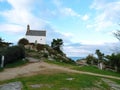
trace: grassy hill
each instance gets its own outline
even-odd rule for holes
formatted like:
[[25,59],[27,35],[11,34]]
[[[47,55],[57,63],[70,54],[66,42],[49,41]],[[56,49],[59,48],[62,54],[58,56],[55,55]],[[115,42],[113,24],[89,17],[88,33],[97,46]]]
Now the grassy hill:
[[[11,82],[17,81],[21,81],[23,85],[23,89],[21,90],[115,90],[117,89],[112,89],[112,85],[111,87],[110,83],[104,81],[105,79],[109,80],[116,85],[120,85],[120,81],[116,79],[113,79],[101,77],[95,76],[84,74],[77,73],[67,72],[61,70],[55,69],[57,70],[53,69],[55,70],[49,70],[46,73],[46,70],[44,70],[39,73],[35,75],[34,74],[31,76],[28,75],[27,77],[21,76],[17,77],[13,79],[2,81],[0,81],[0,84]],[[50,67],[55,65],[64,67],[77,70],[80,71],[87,71],[91,72],[98,73],[105,75],[109,72],[110,73],[106,75],[112,75],[120,77],[119,74],[112,72],[100,70],[94,67],[88,66],[86,66],[82,67],[71,64],[67,64],[62,62],[52,61],[50,61],[46,60],[46,61],[49,65],[50,66],[46,69],[49,69]],[[47,67],[43,66],[39,68],[45,68]]]

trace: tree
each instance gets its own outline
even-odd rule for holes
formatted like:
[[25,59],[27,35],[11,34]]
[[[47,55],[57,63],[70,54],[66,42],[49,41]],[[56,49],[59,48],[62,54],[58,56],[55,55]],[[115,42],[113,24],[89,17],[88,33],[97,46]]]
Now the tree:
[[[120,30],[118,30],[114,33],[113,33],[116,38],[120,41]],[[120,24],[119,23],[119,25],[120,25]]]
[[96,64],[96,58],[92,55],[94,54],[89,54],[86,58],[87,62],[86,60],[87,64],[91,64],[92,65]]
[[5,42],[4,41],[1,37],[0,39],[0,47],[7,47],[11,44],[13,43]]
[[116,30],[118,31],[114,33],[114,35],[119,41],[120,39],[120,30]]
[[[113,33],[116,38],[120,41],[120,30],[117,30],[117,31]],[[118,45],[118,47],[116,46],[114,51],[118,53],[120,53],[120,49]],[[119,25],[120,25],[120,24],[119,23]]]
[[99,51],[101,50],[97,49],[95,53],[96,55],[97,53],[98,61],[98,67],[101,69],[103,69],[103,62],[104,54]]
[[112,53],[111,55],[107,55],[107,57],[105,57],[109,60],[108,63],[109,61],[109,66],[113,68],[113,70],[114,68],[116,72],[120,71],[120,53],[116,54]]
[[18,41],[18,45],[25,45],[29,44],[29,41],[27,39],[23,38]]
[[63,53],[61,49],[61,48],[63,44],[63,40],[61,39],[53,39],[53,41],[51,43],[51,47],[59,53]]
[[3,45],[3,40],[4,39],[0,38],[0,47],[4,46]]

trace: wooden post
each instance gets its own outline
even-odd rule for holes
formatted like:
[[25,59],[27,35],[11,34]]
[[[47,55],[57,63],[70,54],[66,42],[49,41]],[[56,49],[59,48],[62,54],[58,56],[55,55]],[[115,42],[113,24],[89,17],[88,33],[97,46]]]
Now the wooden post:
[[5,67],[4,66],[4,56],[2,56],[1,63],[1,68]]

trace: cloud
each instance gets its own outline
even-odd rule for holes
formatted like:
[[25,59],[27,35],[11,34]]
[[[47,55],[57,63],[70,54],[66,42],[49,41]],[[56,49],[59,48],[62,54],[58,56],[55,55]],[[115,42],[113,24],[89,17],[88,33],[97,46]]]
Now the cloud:
[[3,2],[5,0],[0,0],[0,2]]
[[94,18],[94,19],[90,21],[94,24],[89,24],[88,23],[87,28],[93,28],[97,31],[105,30],[106,29],[111,27],[111,28],[119,21],[120,15],[120,7],[119,9],[120,5],[120,1],[109,2],[105,2],[105,0],[100,0],[102,1],[96,0],[94,0],[93,4],[89,7],[92,9],[95,9],[97,13],[97,14]]
[[[32,2],[35,0],[18,0],[20,1],[12,0],[8,0],[8,2],[11,6],[12,8],[9,10],[0,12],[0,16],[4,17],[6,19],[7,23],[4,23],[0,24],[1,29],[0,30],[1,33],[7,32],[7,35],[11,36],[10,35],[10,34],[19,36],[15,39],[19,39],[20,37],[24,37],[26,31],[26,27],[28,23],[29,24],[31,29],[38,30],[47,30],[47,43],[50,44],[50,42],[51,42],[53,38],[62,38],[64,42],[68,43],[72,42],[69,39],[71,36],[70,32],[69,34],[62,33],[57,30],[52,27],[55,27],[50,24],[52,23],[44,19],[40,18],[40,14],[39,16],[37,16],[33,13],[32,12],[32,11],[34,7],[35,4],[36,6],[36,2]],[[68,10],[70,14],[72,11],[68,9],[66,9],[66,11]],[[12,40],[16,42],[15,40],[11,39]]]
[[[62,2],[59,1],[61,0],[53,0],[54,5],[58,8],[56,9],[58,10],[54,11],[54,15],[56,11],[56,15],[67,16],[76,17],[80,17],[81,15],[76,12],[71,8],[63,6]],[[58,15],[58,13],[59,13],[59,14]]]
[[89,17],[86,13],[82,18],[82,20],[86,21],[90,18]]
[[103,9],[105,4],[105,0],[100,0],[102,1],[97,0],[94,0],[91,6],[90,7],[90,8],[98,10],[101,9]]
[[116,50],[116,48],[118,45],[118,43],[106,43],[102,44],[98,45],[100,44],[96,45],[92,45],[86,44],[77,43],[75,44],[70,44],[65,46],[64,48],[64,52],[67,53],[68,56],[76,57],[75,56],[81,57],[85,57],[90,54],[95,54],[96,49],[98,49],[103,53],[106,55],[110,54],[114,52],[117,52],[119,50]]
[[[35,8],[39,8],[40,6],[39,5],[36,7],[36,3],[39,1],[39,3],[43,1],[42,0],[7,0],[9,4],[10,4],[12,8],[8,9],[10,10],[0,11],[0,16],[4,17],[4,18],[7,22],[8,23],[4,23],[0,24],[0,33],[4,33],[6,36],[7,37],[10,33],[12,36],[16,36],[14,39],[14,37],[10,40],[13,40],[13,42],[17,42],[17,40],[25,35],[26,29],[26,25],[29,24],[30,24],[31,27],[29,28],[37,30],[43,29],[47,30],[47,42],[49,45],[53,38],[62,38],[64,42],[64,48],[63,48],[65,53],[70,56],[84,56],[89,54],[90,53],[94,53],[95,49],[100,49],[104,52],[107,53],[105,52],[109,49],[107,45],[109,44],[104,45],[99,43],[97,44],[99,45],[93,45],[89,44],[94,42],[83,42],[75,44],[70,44],[73,42],[69,39],[73,38],[73,35],[74,34],[66,32],[66,33],[57,32],[61,30],[57,30],[52,26],[50,21],[44,19],[41,15],[42,13],[44,17],[45,13],[46,15],[46,16],[51,13],[53,15],[54,13],[54,15],[62,17],[63,16],[68,17],[72,17],[83,18],[83,20],[89,20],[89,16],[87,14],[82,17],[82,16],[71,8],[63,6],[63,4],[59,1],[61,0],[54,0],[56,8],[47,11],[50,13],[46,14],[47,13],[38,9],[37,13],[41,12],[37,16],[34,12],[34,8]],[[92,25],[90,24],[86,27],[90,28],[94,28],[92,27],[103,29],[99,26],[107,27],[112,24],[109,20],[108,15],[107,10],[108,9],[104,10],[101,8],[98,9],[102,11],[103,12],[98,14],[92,22],[96,22]],[[118,5],[114,7],[115,13],[116,13],[117,9],[118,9]],[[114,15],[116,16],[117,14],[114,14],[113,16],[111,15],[109,16],[113,17]],[[46,8],[44,5],[44,3],[42,3],[44,7],[42,8]],[[105,8],[109,7],[107,6],[103,7]],[[108,48],[103,48],[103,47],[107,47]],[[113,20],[112,18],[110,19]],[[108,11],[109,13],[109,10]],[[7,33],[9,34],[6,34]]]
[[0,24],[0,29],[1,27],[0,32],[13,33],[20,33],[24,31],[24,28],[20,25],[7,24]]
[[60,12],[62,15],[69,16],[74,16],[72,17],[76,16],[74,17],[79,17],[81,16],[70,8],[60,8]]

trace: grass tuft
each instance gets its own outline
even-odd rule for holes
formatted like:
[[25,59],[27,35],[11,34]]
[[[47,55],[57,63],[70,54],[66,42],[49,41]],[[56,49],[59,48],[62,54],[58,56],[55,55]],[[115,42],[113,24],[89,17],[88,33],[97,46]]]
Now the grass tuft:
[[19,60],[17,61],[6,65],[5,68],[12,68],[24,65],[29,61],[27,60],[22,61],[24,60]]

